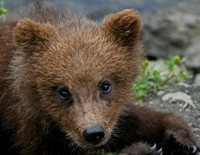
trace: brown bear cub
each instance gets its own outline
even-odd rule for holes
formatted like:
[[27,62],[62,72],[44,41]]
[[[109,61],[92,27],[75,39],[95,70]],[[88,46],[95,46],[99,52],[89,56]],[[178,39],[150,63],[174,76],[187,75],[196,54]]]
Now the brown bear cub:
[[167,155],[172,154],[200,154],[193,135],[188,125],[181,119],[173,114],[157,112],[144,107],[135,106],[132,102],[131,95],[131,91],[132,83],[138,75],[140,69],[140,65],[143,55],[141,50],[139,38],[140,32],[140,19],[138,13],[129,9],[107,16],[100,25],[85,18],[79,18],[68,12],[48,7],[38,9],[30,9],[18,18],[11,19],[0,23],[0,118],[0,132],[1,152],[13,154],[49,154],[90,154],[91,150],[102,149],[113,152],[123,150],[122,153],[132,155],[147,154],[156,155],[163,154]]

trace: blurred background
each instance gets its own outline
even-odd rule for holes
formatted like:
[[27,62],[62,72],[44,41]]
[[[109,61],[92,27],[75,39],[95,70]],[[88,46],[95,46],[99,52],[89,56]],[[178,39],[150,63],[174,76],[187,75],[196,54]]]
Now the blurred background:
[[17,14],[18,9],[21,7],[26,7],[28,4],[33,3],[38,5],[42,5],[45,3],[55,4],[55,5],[68,8],[80,16],[85,16],[95,21],[100,22],[104,16],[112,12],[116,12],[128,8],[132,8],[136,10],[140,13],[142,21],[142,32],[141,37],[143,41],[144,50],[147,54],[149,59],[154,61],[164,59],[166,59],[168,55],[177,55],[181,57],[188,56],[188,59],[185,65],[186,69],[194,75],[194,82],[198,85],[200,85],[200,8],[200,0],[5,0],[5,6],[4,6],[7,10],[6,18],[9,18]]

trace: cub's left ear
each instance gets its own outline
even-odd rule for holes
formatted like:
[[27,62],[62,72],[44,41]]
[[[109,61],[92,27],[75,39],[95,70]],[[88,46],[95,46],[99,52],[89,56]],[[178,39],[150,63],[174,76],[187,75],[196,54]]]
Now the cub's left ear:
[[56,34],[56,30],[52,25],[48,24],[44,24],[33,21],[27,18],[28,19],[23,19],[19,21],[14,29],[14,41],[18,47],[18,48],[22,49],[22,51],[28,55],[32,55],[35,52],[43,51],[43,49],[48,47],[49,43],[55,38]]
[[136,45],[139,38],[140,29],[141,21],[140,23],[140,18],[138,13],[130,9],[126,9],[126,10],[120,12],[113,15],[111,15],[104,19],[101,25],[102,30],[104,31],[105,35],[122,46],[132,47]]

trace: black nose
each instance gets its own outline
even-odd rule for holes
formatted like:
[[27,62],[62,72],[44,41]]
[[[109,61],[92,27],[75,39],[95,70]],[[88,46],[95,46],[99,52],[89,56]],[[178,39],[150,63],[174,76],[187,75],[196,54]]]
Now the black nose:
[[84,138],[86,141],[91,143],[96,144],[100,143],[100,142],[103,138],[105,134],[104,129],[102,126],[99,125],[91,128],[86,128],[84,132],[83,133]]

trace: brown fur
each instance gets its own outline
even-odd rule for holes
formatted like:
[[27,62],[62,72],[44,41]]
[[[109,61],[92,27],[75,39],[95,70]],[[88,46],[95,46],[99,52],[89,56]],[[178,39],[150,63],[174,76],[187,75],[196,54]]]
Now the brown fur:
[[[125,10],[116,14],[106,17],[100,25],[86,19],[80,19],[68,12],[51,8],[43,8],[39,10],[32,8],[26,18],[10,20],[0,24],[0,64],[1,68],[0,73],[0,105],[2,133],[7,133],[6,138],[11,140],[6,143],[8,150],[18,152],[21,154],[63,154],[76,153],[76,150],[100,147],[104,147],[112,151],[128,146],[135,142],[144,141],[151,143],[155,143],[167,150],[170,145],[170,141],[173,136],[176,143],[184,146],[191,147],[195,144],[194,137],[186,123],[172,114],[166,114],[153,111],[144,107],[136,107],[131,102],[131,89],[132,83],[139,73],[139,68],[143,55],[140,46],[139,36],[140,28],[140,19],[138,13],[132,10]],[[100,124],[105,130],[105,136],[102,142],[97,145],[93,145],[85,141],[83,135],[84,129]],[[73,102],[67,103],[59,100],[57,89],[64,85],[70,92],[73,98]],[[110,94],[106,95],[100,95],[99,85],[102,80],[108,80],[112,85],[112,90]],[[144,151],[148,154],[149,146],[144,144],[140,145],[135,144],[131,150],[132,154],[145,147]]]

